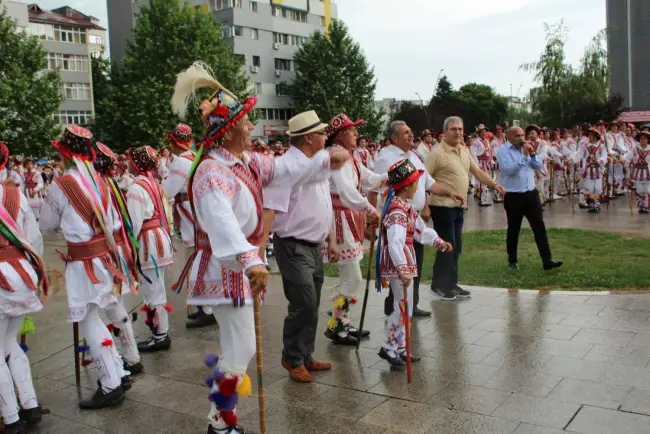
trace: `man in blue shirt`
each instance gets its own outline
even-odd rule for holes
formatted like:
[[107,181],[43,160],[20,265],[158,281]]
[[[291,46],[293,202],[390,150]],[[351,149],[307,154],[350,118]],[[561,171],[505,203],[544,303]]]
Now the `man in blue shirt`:
[[[544,270],[550,270],[563,264],[559,261],[553,261],[543,218],[542,205],[540,199],[539,192],[535,187],[535,171],[544,169],[530,143],[524,141],[524,131],[518,127],[511,127],[507,135],[508,142],[499,149],[497,159],[501,172],[501,183],[506,191],[504,199],[504,207],[506,211],[508,224],[507,235],[507,248],[509,269],[518,270],[517,250],[519,234],[524,215],[530,224],[543,264]],[[526,133],[533,130],[540,131],[539,126],[531,125],[526,128]]]

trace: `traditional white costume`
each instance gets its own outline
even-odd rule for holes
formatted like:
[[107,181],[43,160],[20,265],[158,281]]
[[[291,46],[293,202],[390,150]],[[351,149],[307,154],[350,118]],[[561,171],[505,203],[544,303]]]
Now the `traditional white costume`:
[[[638,200],[638,207],[639,213],[648,213],[648,196],[650,193],[650,144],[643,147],[637,143],[623,158],[624,164],[625,162],[631,174],[631,180],[634,184]],[[650,139],[650,135],[643,133],[643,134]]]
[[43,201],[43,196],[42,191],[44,187],[43,179],[40,172],[33,168],[32,169],[24,173],[24,192],[33,211],[34,215],[37,220],[39,219],[40,211]]

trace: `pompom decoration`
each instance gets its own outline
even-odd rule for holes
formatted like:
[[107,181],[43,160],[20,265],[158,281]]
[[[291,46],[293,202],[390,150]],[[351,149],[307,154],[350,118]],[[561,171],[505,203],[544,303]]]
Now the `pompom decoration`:
[[143,306],[139,308],[139,311],[144,312],[148,312],[149,310],[148,306],[147,305],[143,305]]
[[205,381],[204,383],[207,387],[212,388],[215,382],[211,375]]
[[207,354],[204,360],[204,364],[208,367],[212,369],[216,366],[219,360],[219,357],[215,354]]
[[172,313],[173,312],[173,308],[171,304],[167,303],[168,304],[164,305],[164,309],[169,313]]
[[336,318],[333,317],[329,319],[328,324],[327,324],[329,329],[333,329],[335,328],[337,323]]
[[112,333],[114,332],[115,328],[113,324],[109,324],[106,326],[109,332]]
[[350,300],[350,303],[354,305],[355,304],[359,301],[358,300],[356,297],[352,297]]
[[251,396],[252,392],[252,383],[250,377],[246,373],[243,378],[241,380],[237,388],[237,395],[246,397]]
[[236,425],[237,421],[237,416],[235,412],[233,411],[225,412],[227,411],[220,411],[220,416],[227,425],[231,427]]
[[234,410],[237,404],[238,400],[238,395],[234,394],[231,396],[226,396],[219,391],[217,392],[212,392],[209,396],[209,400],[214,403],[217,408],[224,411],[230,411]]
[[25,335],[34,334],[35,332],[35,326],[31,316],[27,315],[24,320],[20,328],[19,333],[21,335]]
[[113,345],[113,341],[112,340],[107,338],[108,339],[104,339],[101,344],[104,347],[111,347]]
[[226,378],[219,382],[219,392],[224,395],[228,397],[235,395],[236,397],[236,391],[238,380],[236,376],[231,378]]
[[76,349],[77,353],[83,353],[89,351],[89,346],[85,345],[78,345]]
[[21,344],[23,343],[19,344],[20,348],[22,349],[24,353],[27,353],[29,349],[29,347],[25,344]]

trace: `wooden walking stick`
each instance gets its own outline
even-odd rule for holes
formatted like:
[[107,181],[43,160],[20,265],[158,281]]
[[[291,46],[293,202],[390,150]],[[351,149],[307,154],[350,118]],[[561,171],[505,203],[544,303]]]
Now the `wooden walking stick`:
[[[360,346],[361,338],[363,335],[363,328],[369,293],[371,273],[372,266],[374,262],[374,253],[376,237],[375,228],[373,228],[370,237],[370,246],[368,260],[368,264],[366,276],[366,282],[364,298],[361,316],[358,333],[358,337],[356,345],[356,349],[358,350]],[[379,279],[380,275],[375,277]]]
[[78,352],[79,342],[79,326],[77,322],[73,322],[73,340],[74,344],[73,346],[73,350],[75,365],[75,374],[76,384],[79,388],[81,382],[80,375],[81,375],[80,368],[80,356]]
[[628,185],[628,201],[630,213],[631,217],[632,216],[634,215],[633,210],[633,200],[634,195],[633,186],[632,182],[628,179],[627,181]]
[[[407,376],[407,381],[409,384],[412,383],[412,369],[410,337],[410,323],[408,301],[406,297],[401,300],[400,307],[405,327],[406,354]],[[407,294],[407,289],[405,288],[405,293],[405,297]]]
[[254,296],[254,317],[256,340],[256,350],[257,372],[258,394],[259,409],[260,429],[260,434],[266,434],[265,406],[264,399],[263,376],[263,360],[262,345],[261,324],[260,305],[259,296]]

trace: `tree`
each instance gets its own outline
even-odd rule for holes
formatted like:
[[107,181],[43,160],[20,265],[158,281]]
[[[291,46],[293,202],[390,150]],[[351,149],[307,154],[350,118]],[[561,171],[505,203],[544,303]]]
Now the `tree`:
[[115,105],[116,99],[114,94],[117,90],[113,83],[120,80],[114,76],[120,72],[108,59],[91,57],[91,61],[93,90],[93,97],[95,113],[92,129],[95,138],[100,141],[107,143],[114,143],[114,132],[119,131],[119,126],[115,124],[116,116],[120,109]]
[[[234,56],[222,36],[221,26],[214,17],[177,0],[151,0],[147,6],[141,8],[137,22],[133,30],[133,40],[129,42],[123,66],[119,72],[110,74],[113,102],[107,106],[116,108],[111,119],[99,118],[97,128],[103,133],[109,130],[117,150],[130,146],[155,145],[164,143],[164,135],[179,119],[172,113],[170,103],[177,74],[197,60],[203,61],[214,71],[218,80],[235,94],[243,96],[250,84],[243,70],[244,59],[239,56]],[[198,115],[198,104],[185,122],[189,124],[198,136],[205,129]],[[199,97],[210,95],[206,89]]]
[[[423,130],[430,128],[428,120],[428,115],[427,108],[420,104],[414,103],[410,101],[399,101],[395,103],[394,108],[389,114],[389,118],[391,122],[396,120],[405,121],[417,137]],[[390,131],[386,131],[385,134],[388,135]]]
[[352,119],[363,119],[368,123],[363,131],[375,137],[381,132],[383,111],[376,108],[374,104],[376,81],[373,68],[370,67],[359,45],[349,36],[347,27],[341,20],[332,20],[328,36],[318,31],[312,34],[305,44],[298,50],[294,57],[296,75],[293,82],[283,85],[284,90],[292,99],[295,112],[314,109],[321,118],[329,120],[339,113],[345,113]]
[[490,128],[502,123],[507,119],[508,102],[505,96],[497,95],[491,87],[483,84],[470,83],[461,87],[454,95],[461,106],[459,115],[463,118],[466,130],[471,131],[480,124],[485,124]]
[[50,143],[62,130],[52,115],[57,112],[62,99],[61,82],[57,71],[42,72],[47,66],[47,53],[41,44],[39,39],[22,31],[18,32],[13,21],[7,15],[4,9],[0,8],[0,140],[9,145],[11,153],[39,156],[49,153],[51,149]]

